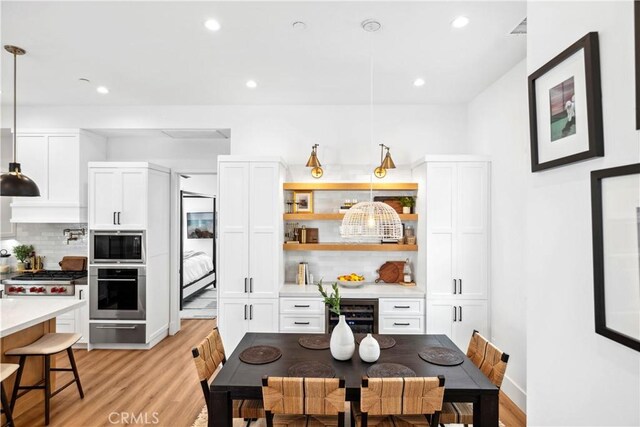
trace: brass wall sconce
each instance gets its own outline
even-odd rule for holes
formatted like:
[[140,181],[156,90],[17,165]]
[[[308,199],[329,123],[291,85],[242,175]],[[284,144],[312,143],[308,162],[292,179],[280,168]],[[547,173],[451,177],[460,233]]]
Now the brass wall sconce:
[[[378,178],[385,178],[387,171],[387,169],[392,169],[396,168],[395,164],[392,159],[389,152],[390,148],[383,144],[379,144],[381,148],[381,153],[380,157],[381,161],[379,166],[374,169],[374,175]],[[384,149],[386,149],[386,155],[384,155]]]
[[305,166],[312,168],[311,173],[312,176],[317,179],[323,176],[323,170],[320,162],[317,156],[317,148],[320,144],[316,144],[312,146],[312,151],[310,156]]

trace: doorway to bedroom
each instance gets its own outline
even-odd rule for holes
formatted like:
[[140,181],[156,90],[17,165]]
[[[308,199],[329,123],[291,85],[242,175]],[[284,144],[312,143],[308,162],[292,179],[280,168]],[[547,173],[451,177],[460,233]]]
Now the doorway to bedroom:
[[179,271],[180,293],[180,317],[184,319],[208,319],[217,317],[218,307],[217,301],[216,262],[216,198],[215,191],[217,183],[215,174],[183,174],[179,176],[180,182],[179,208],[180,212],[180,266]]

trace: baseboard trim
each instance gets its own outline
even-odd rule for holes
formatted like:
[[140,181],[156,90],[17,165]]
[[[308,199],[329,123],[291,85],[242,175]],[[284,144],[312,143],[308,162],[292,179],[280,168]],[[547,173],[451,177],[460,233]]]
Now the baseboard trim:
[[526,392],[514,382],[506,374],[501,387],[501,389],[514,403],[521,410],[526,414]]

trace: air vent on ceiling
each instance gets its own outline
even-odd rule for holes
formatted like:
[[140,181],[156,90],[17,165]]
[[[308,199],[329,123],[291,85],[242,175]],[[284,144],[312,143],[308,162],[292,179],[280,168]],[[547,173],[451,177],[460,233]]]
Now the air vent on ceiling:
[[511,32],[511,34],[520,35],[526,35],[527,33],[527,18],[525,17],[523,21],[518,24]]
[[161,131],[163,133],[171,138],[178,139],[229,139],[229,131],[221,129],[222,130],[212,129],[165,129]]

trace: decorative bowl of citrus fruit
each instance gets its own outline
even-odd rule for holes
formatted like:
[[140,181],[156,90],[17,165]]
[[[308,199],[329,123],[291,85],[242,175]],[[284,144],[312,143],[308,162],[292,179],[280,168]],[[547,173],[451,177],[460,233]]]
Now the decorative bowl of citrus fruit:
[[342,275],[337,278],[340,285],[344,287],[353,288],[362,286],[365,282],[365,277],[354,273],[346,275]]

